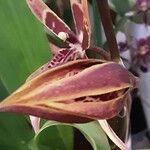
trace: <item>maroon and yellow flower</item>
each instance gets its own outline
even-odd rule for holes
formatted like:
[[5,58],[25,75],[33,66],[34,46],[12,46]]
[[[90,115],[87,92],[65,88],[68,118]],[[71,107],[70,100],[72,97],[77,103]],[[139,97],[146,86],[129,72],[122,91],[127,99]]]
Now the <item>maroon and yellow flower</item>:
[[40,75],[31,80],[27,82],[15,92],[3,101],[0,105],[0,111],[19,112],[44,118],[49,119],[65,122],[84,122],[89,121],[93,119],[107,119],[113,117],[118,114],[123,107],[127,95],[130,90],[134,87],[135,81],[134,77],[124,68],[118,64],[111,62],[107,62],[99,60],[88,59],[86,60],[79,60],[73,61],[46,71]]
[[68,26],[51,10],[40,0],[27,0],[27,2],[32,11],[41,22],[45,25],[48,30],[63,40],[70,46],[59,50],[59,51],[50,62],[43,66],[43,70],[36,72],[28,79],[26,83],[2,102],[0,104],[0,112],[16,112],[39,117],[47,119],[60,121],[63,122],[87,122],[92,120],[112,118],[119,113],[122,109],[130,91],[135,87],[136,79],[131,73],[119,64],[109,61],[93,59],[87,59],[85,51],[90,45],[90,33],[87,12],[87,8],[85,8],[86,1],[81,0],[81,3],[75,0],[71,0],[71,6],[76,27],[76,34],[72,32]]

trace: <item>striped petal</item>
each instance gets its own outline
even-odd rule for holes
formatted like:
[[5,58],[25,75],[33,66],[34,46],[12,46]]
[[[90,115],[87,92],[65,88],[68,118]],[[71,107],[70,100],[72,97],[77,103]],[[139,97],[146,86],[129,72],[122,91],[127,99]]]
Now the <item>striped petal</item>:
[[42,24],[44,24],[50,32],[52,32],[56,35],[58,35],[60,32],[69,33],[71,32],[70,28],[52,11],[42,0],[27,0],[27,3],[32,12]]
[[[78,0],[70,0],[72,13],[75,25],[76,33],[76,34],[80,35],[81,33],[83,37],[83,12],[81,3],[78,2]],[[82,36],[80,41],[82,41],[82,37],[83,38]]]
[[128,71],[118,64],[112,62],[108,62],[99,60],[86,59],[88,60],[79,60],[73,61],[57,67],[51,69],[38,76],[31,80],[27,82],[15,92],[7,98],[2,102],[0,104],[0,112],[17,112],[35,116],[47,119],[60,121],[65,122],[86,122],[95,119],[107,119],[113,117],[120,112],[121,109],[123,108],[126,97],[130,89],[134,88],[135,78]]
[[76,32],[79,40],[82,44],[82,46],[83,50],[87,49],[90,45],[91,32],[90,28],[90,24],[88,11],[88,7],[87,0],[81,0],[81,2],[80,4],[78,0],[70,0],[72,12],[75,24]]
[[90,44],[91,36],[91,28],[89,16],[88,9],[88,1],[86,0],[81,0],[81,2],[83,10],[84,17],[83,20],[83,38],[82,45],[83,49],[85,49],[89,48]]

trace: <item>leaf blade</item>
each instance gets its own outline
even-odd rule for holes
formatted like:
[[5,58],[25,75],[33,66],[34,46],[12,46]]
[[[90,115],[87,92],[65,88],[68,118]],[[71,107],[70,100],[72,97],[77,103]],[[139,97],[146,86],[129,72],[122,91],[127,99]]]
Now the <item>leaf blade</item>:
[[[22,2],[18,2],[18,0],[12,1],[6,0],[1,0],[0,3],[0,19],[1,17],[0,32],[1,32],[0,37],[1,41],[0,42],[0,61],[1,59],[0,68],[0,77],[3,82],[3,83],[8,86],[6,87],[10,93],[11,92],[19,86],[17,85],[21,85],[25,78],[36,68],[46,61],[50,56],[50,54],[48,48],[47,40],[42,30],[42,28],[36,20],[34,20],[33,16],[31,16],[24,1]],[[12,75],[10,78],[10,74]],[[13,79],[17,78],[17,80]],[[16,4],[16,6],[13,5]],[[16,8],[15,10],[13,9]],[[5,19],[8,18],[10,19]],[[35,43],[37,44],[32,44]]]
[[[99,149],[104,150],[110,150],[109,144],[107,138],[105,134],[101,128],[98,124],[97,122],[93,122],[84,124],[63,124],[58,122],[52,121],[47,121],[40,130],[35,136],[34,141],[38,140],[38,136],[40,136],[41,132],[42,132],[47,128],[51,127],[52,126],[59,125],[57,126],[61,125],[70,126],[78,129],[85,137],[90,143],[92,146],[94,150],[101,150]],[[98,134],[95,134],[96,133]]]

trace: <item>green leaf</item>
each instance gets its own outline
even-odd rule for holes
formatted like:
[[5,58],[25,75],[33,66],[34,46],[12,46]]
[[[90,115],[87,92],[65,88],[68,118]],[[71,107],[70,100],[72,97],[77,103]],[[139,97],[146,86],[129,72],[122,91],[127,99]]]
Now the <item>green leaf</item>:
[[28,143],[32,138],[34,134],[29,123],[27,122],[26,118],[19,115],[12,114],[8,113],[0,113],[0,147],[1,150],[30,150],[28,144]]
[[37,136],[35,140],[34,138],[35,141],[32,141],[31,146],[32,148],[33,146],[37,148],[37,150],[57,150],[55,149],[62,150],[73,150],[73,131],[72,127],[61,125],[63,126],[54,126],[52,125],[48,128],[44,128],[44,131],[43,129],[41,133],[40,131],[40,136],[35,135]]
[[116,23],[115,28],[115,32],[117,33],[119,31],[125,32],[125,25],[128,19],[128,18],[124,16],[125,17],[122,17],[118,15],[116,18],[116,22],[115,25]]
[[6,97],[7,95],[8,97],[8,93],[1,80],[0,81],[0,101]]
[[90,17],[94,20],[91,21],[93,34],[93,40],[94,46],[102,47],[102,30],[101,32],[102,29],[101,24],[101,20],[99,14],[98,8],[97,5],[96,0],[92,0],[91,7],[92,5],[92,9],[90,10],[92,14],[92,17]]
[[50,57],[50,53],[48,49],[48,45],[47,40],[42,27],[41,26],[34,17],[29,10],[26,5],[25,0],[1,0],[0,3],[0,20],[1,18],[0,27],[0,76],[1,80],[8,91],[11,92],[24,82],[27,76],[35,69],[46,62]]
[[93,123],[79,124],[75,124],[75,126],[73,126],[80,130],[88,141],[89,141],[93,148],[93,150],[110,150],[109,144],[107,139],[106,134],[105,134],[100,126],[97,122],[91,122]]
[[[84,124],[66,124],[53,121],[47,121],[39,131],[36,135],[34,139],[34,145],[36,142],[37,146],[40,142],[40,144],[44,141],[41,141],[41,137],[43,136],[43,132],[45,133],[49,132],[47,131],[53,127],[51,126],[56,126],[60,125],[64,127],[65,126],[69,126],[77,128],[85,137],[89,142],[92,145],[93,149],[94,150],[110,150],[109,144],[107,138],[105,134],[101,128],[98,124],[97,122],[93,122]],[[50,141],[53,135],[56,134],[51,131],[51,133],[49,135],[49,139],[45,138],[46,139]],[[67,136],[67,133],[65,133],[64,132],[63,137]],[[43,146],[47,145],[43,143]],[[64,144],[65,146],[65,141]],[[43,149],[46,150],[48,149]],[[51,134],[51,138],[50,137]],[[49,148],[50,150],[50,147]]]
[[127,12],[131,10],[133,8],[134,4],[135,3],[131,0],[111,0],[109,1],[110,3],[111,8],[122,16]]

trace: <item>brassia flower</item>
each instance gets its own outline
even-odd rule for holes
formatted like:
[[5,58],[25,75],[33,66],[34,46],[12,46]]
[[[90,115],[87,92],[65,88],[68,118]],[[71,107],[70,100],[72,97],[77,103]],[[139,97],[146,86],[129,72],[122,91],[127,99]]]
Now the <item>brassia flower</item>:
[[29,77],[26,83],[0,103],[0,112],[16,112],[36,116],[42,118],[64,122],[86,122],[99,119],[108,119],[117,115],[122,109],[130,91],[135,87],[136,78],[122,66],[114,62],[94,59],[88,59],[84,51],[90,47],[90,34],[87,11],[85,7],[86,1],[82,0],[81,3],[75,0],[71,0],[71,5],[76,27],[76,34],[72,32],[68,26],[50,9],[40,0],[27,0],[27,2],[32,11],[35,15],[45,26],[48,30],[63,40],[68,43],[69,47],[63,48],[55,55],[52,61],[43,66],[43,70],[39,72],[39,70]]
[[[49,8],[41,1],[32,1],[28,0],[27,3],[31,10],[35,15],[41,22],[43,24],[44,24],[49,32],[54,34],[57,38],[60,38],[69,45],[69,47],[63,48],[59,48],[54,45],[51,44],[52,51],[55,55],[53,59],[32,74],[28,79],[29,80],[33,78],[39,74],[52,67],[54,67],[62,64],[68,61],[74,60],[78,58],[86,58],[85,50],[83,49],[89,48],[90,42],[90,25],[88,16],[87,1],[83,0],[82,0],[80,4],[78,1],[74,0],[70,1],[71,5],[71,8],[74,20],[76,32],[76,34],[72,32],[68,26]],[[35,132],[38,131],[39,125],[39,118],[31,116],[30,119],[31,119],[31,123]],[[98,48],[94,48],[92,49],[101,52],[101,55],[105,58],[109,59],[109,56],[102,50]],[[84,39],[82,38],[85,37]]]

